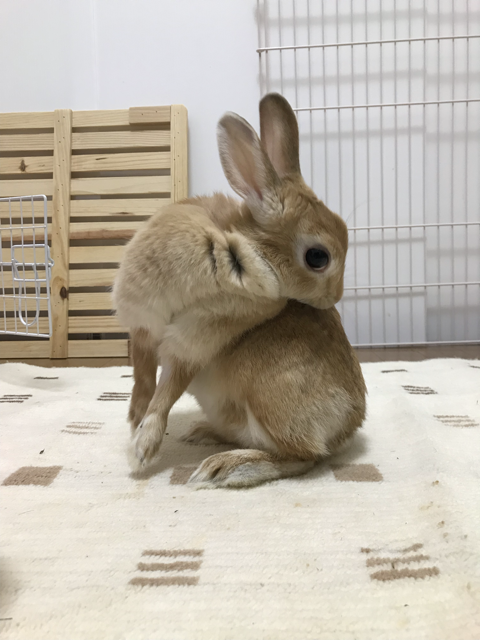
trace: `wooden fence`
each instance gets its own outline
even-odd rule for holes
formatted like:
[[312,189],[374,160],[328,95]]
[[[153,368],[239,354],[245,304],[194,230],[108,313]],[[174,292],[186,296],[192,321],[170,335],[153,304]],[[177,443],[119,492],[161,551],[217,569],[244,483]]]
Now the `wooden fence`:
[[[143,222],[165,205],[188,196],[187,157],[187,110],[181,105],[156,107],[136,107],[124,110],[86,111],[57,110],[53,112],[0,114],[0,197],[43,194],[48,198],[49,241],[54,262],[51,284],[52,336],[50,340],[1,336],[0,358],[50,358],[128,356],[128,335],[112,313],[110,291],[125,244]],[[1,224],[5,224],[6,207],[1,202],[0,211]],[[4,255],[9,251],[8,242],[3,248]]]

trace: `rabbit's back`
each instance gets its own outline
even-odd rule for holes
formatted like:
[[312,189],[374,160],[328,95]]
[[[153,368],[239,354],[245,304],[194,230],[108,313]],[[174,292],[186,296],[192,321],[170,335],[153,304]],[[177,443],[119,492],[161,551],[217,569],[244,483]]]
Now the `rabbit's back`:
[[191,386],[191,390],[202,405],[213,395],[220,404],[229,403],[250,416],[249,423],[261,428],[274,443],[278,453],[283,455],[310,456],[314,452],[320,457],[333,452],[361,426],[365,416],[365,399],[366,389],[360,365],[343,329],[339,315],[335,308],[320,310],[292,301],[277,316],[247,332],[201,373]]

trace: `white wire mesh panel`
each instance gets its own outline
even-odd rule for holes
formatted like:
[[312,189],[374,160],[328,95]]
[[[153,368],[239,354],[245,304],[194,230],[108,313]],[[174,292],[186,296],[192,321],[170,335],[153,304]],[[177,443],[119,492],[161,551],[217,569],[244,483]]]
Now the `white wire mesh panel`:
[[50,279],[52,262],[49,251],[47,221],[47,198],[43,195],[6,198],[0,198],[0,334],[46,337],[51,336],[50,294]]
[[345,1],[265,0],[258,2],[260,75],[262,92],[281,91],[296,109],[301,137],[301,163],[304,177],[331,209],[340,213],[350,226],[350,249],[347,262],[345,296],[339,306],[350,341],[358,345],[389,345],[418,343],[473,342],[480,339],[480,5],[472,0],[441,2],[410,0]]

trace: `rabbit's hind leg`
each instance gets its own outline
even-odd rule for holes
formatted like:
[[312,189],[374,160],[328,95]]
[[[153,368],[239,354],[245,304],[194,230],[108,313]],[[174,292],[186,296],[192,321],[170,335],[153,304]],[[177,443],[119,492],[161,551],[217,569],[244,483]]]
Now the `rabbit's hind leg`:
[[145,329],[136,329],[131,331],[131,342],[134,377],[134,384],[128,415],[133,435],[146,413],[149,404],[154,394],[156,386],[156,380],[158,364],[158,343],[153,337],[149,331]]
[[228,443],[220,431],[215,428],[214,425],[207,421],[200,421],[192,424],[188,431],[180,437],[180,440],[192,444],[206,445],[217,444],[226,444]]
[[269,452],[251,449],[239,449],[215,454],[205,459],[198,469],[193,473],[188,482],[197,484],[198,488],[214,488],[218,487],[233,488],[250,487],[281,478],[296,476],[303,474],[312,469],[315,464],[315,460],[283,459]]

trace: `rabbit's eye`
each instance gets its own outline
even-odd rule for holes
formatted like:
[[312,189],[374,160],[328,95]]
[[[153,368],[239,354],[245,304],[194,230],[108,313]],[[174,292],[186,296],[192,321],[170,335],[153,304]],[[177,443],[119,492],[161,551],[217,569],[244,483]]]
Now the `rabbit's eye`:
[[311,248],[306,251],[305,260],[308,266],[312,269],[318,271],[324,270],[328,265],[330,261],[330,256],[326,250],[322,248]]

